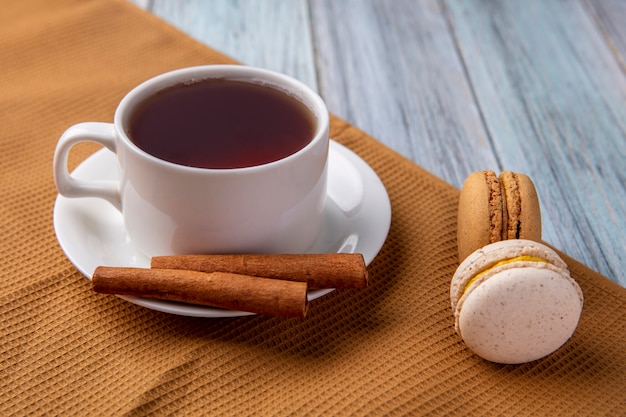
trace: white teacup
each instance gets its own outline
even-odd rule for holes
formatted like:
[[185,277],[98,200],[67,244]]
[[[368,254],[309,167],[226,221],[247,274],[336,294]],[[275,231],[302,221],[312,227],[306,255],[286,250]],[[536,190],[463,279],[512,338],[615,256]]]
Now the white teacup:
[[[324,204],[326,197],[329,136],[329,115],[323,100],[312,90],[300,82],[285,75],[257,68],[235,65],[209,65],[178,70],[157,76],[137,86],[124,97],[117,108],[113,123],[80,123],[69,128],[61,137],[56,147],[53,166],[56,185],[60,194],[66,197],[98,197],[108,201],[121,211],[129,237],[138,250],[148,256],[191,253],[304,253],[314,242],[324,219]],[[156,157],[140,149],[128,135],[129,118],[138,105],[168,87],[209,78],[222,78],[262,84],[294,97],[306,106],[313,116],[315,125],[314,136],[303,148],[281,159],[259,165],[228,169],[197,168],[170,162]],[[97,142],[117,154],[120,182],[86,181],[73,178],[67,170],[68,153],[75,144],[86,141]]]

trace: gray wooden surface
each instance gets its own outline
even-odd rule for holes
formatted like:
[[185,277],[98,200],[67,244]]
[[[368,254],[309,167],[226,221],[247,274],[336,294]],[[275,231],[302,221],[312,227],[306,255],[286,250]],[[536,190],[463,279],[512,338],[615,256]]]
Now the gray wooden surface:
[[626,287],[626,98],[626,1],[620,0],[462,0],[132,0],[194,38],[245,63],[291,74],[319,91],[333,112],[458,188],[470,172],[485,169],[525,172],[534,180],[541,198],[544,240]]

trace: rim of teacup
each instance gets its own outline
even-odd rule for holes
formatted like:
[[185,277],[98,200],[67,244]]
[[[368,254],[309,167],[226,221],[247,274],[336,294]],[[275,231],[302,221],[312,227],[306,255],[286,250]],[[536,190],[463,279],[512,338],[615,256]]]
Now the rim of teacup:
[[[282,73],[261,68],[243,65],[220,64],[181,68],[160,74],[141,83],[128,92],[119,103],[114,116],[114,125],[118,138],[123,141],[127,149],[140,156],[152,162],[169,168],[191,172],[208,172],[219,174],[253,173],[260,170],[265,170],[300,158],[304,154],[308,153],[322,141],[328,142],[330,118],[325,102],[317,93],[304,83],[292,77]],[[297,151],[280,159],[263,164],[234,168],[209,168],[188,166],[161,159],[141,149],[130,139],[126,127],[134,107],[150,96],[168,87],[182,83],[193,83],[212,78],[247,81],[267,86],[276,89],[294,97],[305,105],[314,114],[316,121],[316,129],[313,138],[303,147]]]

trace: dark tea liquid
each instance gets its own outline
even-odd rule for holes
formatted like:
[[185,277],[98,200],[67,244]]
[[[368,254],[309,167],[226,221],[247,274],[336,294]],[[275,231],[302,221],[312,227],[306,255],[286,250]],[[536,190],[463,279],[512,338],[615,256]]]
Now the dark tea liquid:
[[281,159],[296,152],[306,146],[313,138],[315,131],[315,117],[306,106],[293,97],[272,88],[245,82],[220,79],[209,79],[190,84],[180,84],[160,91],[140,104],[131,115],[127,134],[140,149],[158,158],[178,164],[194,167],[221,169],[248,167],[263,164]]

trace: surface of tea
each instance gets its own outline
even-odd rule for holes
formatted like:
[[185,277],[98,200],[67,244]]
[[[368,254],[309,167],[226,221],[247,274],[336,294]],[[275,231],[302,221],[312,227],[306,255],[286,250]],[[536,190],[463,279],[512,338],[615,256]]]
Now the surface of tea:
[[186,166],[220,169],[238,168],[259,165],[278,160],[294,153],[306,146],[312,140],[315,130],[314,116],[306,106],[291,96],[272,88],[240,81],[219,79],[209,79],[190,84],[181,84],[162,90],[140,104],[131,116],[127,133],[133,142],[144,151],[161,159]]

